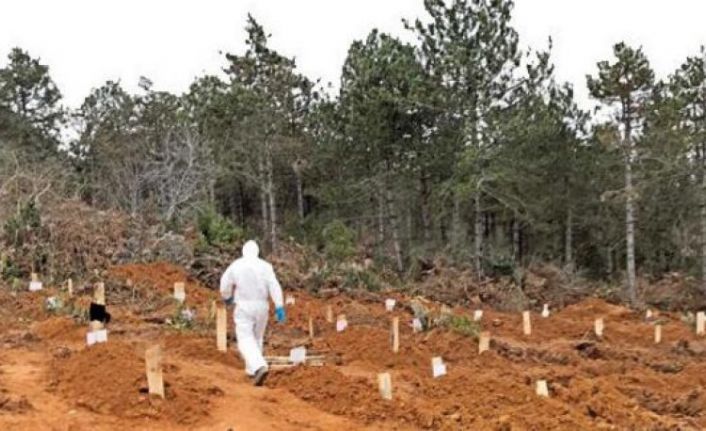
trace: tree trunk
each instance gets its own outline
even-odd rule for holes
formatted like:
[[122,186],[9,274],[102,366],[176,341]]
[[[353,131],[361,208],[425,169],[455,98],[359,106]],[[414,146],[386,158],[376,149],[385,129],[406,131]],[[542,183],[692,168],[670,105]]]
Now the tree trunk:
[[276,204],[274,184],[274,176],[271,144],[266,145],[266,163],[267,185],[267,189],[269,201],[270,231],[271,252],[276,254],[278,245],[277,238],[277,231]]
[[451,220],[451,245],[454,252],[455,252],[459,249],[459,245],[463,236],[461,226],[461,202],[460,197],[458,191],[453,191],[453,210]]
[[301,176],[298,172],[295,176],[296,185],[297,201],[298,215],[301,223],[304,218],[304,210],[303,189]]
[[269,229],[268,222],[268,193],[266,181],[265,169],[265,165],[262,155],[258,160],[258,177],[260,192],[261,216],[261,220],[263,240],[266,241],[268,236]]
[[377,231],[378,235],[378,247],[382,250],[384,246],[385,238],[385,207],[384,186],[381,181],[378,193],[378,200],[377,217],[378,227]]
[[521,261],[522,257],[521,242],[521,235],[520,223],[517,217],[514,217],[512,224],[512,240],[513,258],[518,265]]
[[429,199],[430,195],[429,186],[428,184],[429,180],[428,176],[424,173],[422,173],[420,181],[421,191],[421,213],[423,234],[424,248],[429,247],[431,240],[431,215]]
[[606,250],[606,274],[608,278],[611,278],[613,274],[614,268],[613,255],[613,251],[611,247],[607,246],[605,252]]
[[630,135],[630,127],[628,124],[626,128],[625,180],[626,206],[625,204],[626,218],[626,260],[627,282],[627,296],[632,305],[635,306],[637,301],[636,282],[635,251],[635,240],[634,236],[635,216],[635,210],[634,203],[635,195],[633,187],[632,166],[632,145]]
[[297,203],[298,215],[301,223],[303,220],[305,215],[304,212],[303,186],[302,177],[302,170],[304,166],[304,162],[300,159],[296,160],[292,166],[295,176],[295,180],[297,199]]
[[565,270],[570,273],[573,273],[574,269],[573,250],[573,211],[569,208],[566,215],[565,238]]
[[391,230],[396,263],[398,272],[401,273],[404,271],[404,264],[402,254],[402,250],[399,235],[399,230],[398,215],[396,210],[391,185],[385,180],[385,185],[387,201],[387,209],[389,216]]
[[482,195],[481,187],[484,180],[484,171],[480,156],[484,150],[483,137],[483,111],[480,101],[474,106],[475,117],[474,126],[474,134],[473,136],[478,153],[477,160],[477,171],[480,178],[477,183],[474,198],[474,210],[475,214],[474,225],[474,267],[479,280],[484,277],[482,264],[483,250],[483,212],[481,207]]
[[483,215],[481,207],[481,196],[480,191],[476,191],[474,198],[474,212],[475,216],[474,223],[474,268],[479,279],[483,277],[482,257],[483,249]]
[[701,176],[700,211],[701,237],[701,250],[702,290],[706,295],[706,143],[703,143],[701,150],[701,161],[700,171]]

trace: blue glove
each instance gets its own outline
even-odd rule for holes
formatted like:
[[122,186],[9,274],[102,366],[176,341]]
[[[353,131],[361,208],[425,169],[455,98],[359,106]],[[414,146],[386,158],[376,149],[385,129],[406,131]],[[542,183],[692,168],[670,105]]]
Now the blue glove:
[[231,295],[231,297],[227,299],[223,299],[224,304],[227,306],[233,305],[234,301],[234,299]]
[[286,317],[285,309],[282,307],[277,307],[275,311],[276,317],[277,322],[282,323],[285,321]]

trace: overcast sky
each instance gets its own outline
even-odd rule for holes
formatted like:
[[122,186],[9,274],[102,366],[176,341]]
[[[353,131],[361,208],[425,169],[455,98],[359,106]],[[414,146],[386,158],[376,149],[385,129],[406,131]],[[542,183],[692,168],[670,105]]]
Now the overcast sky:
[[[365,36],[374,27],[412,41],[410,34],[402,26],[401,19],[423,16],[423,0],[120,0],[4,0],[0,6],[0,64],[4,64],[10,47],[21,46],[50,66],[52,75],[63,93],[67,106],[77,107],[90,90],[109,79],[120,80],[127,89],[134,91],[140,75],[150,78],[158,90],[185,91],[196,76],[219,71],[224,62],[219,51],[243,52],[245,15],[250,11],[272,35],[272,47],[287,55],[296,57],[300,69],[308,76],[336,83],[350,43]],[[700,44],[706,44],[706,0],[517,0],[513,19],[523,46],[542,48],[550,35],[554,42],[553,58],[559,80],[569,80],[575,85],[579,102],[584,107],[590,106],[585,87],[585,74],[595,72],[595,62],[610,57],[612,44],[620,40],[643,47],[659,77],[666,76],[681,64],[688,55],[697,55]]]

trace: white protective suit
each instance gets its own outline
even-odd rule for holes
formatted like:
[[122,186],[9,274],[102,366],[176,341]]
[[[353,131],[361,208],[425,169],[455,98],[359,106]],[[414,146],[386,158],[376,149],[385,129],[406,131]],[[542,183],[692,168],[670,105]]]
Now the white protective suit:
[[245,363],[247,375],[253,376],[258,369],[267,365],[262,353],[264,337],[269,314],[269,307],[268,298],[272,299],[276,307],[283,307],[283,296],[281,287],[275,275],[272,265],[258,257],[259,249],[255,241],[249,241],[244,244],[242,251],[242,257],[236,260],[229,266],[221,277],[220,290],[223,299],[234,297],[235,308],[234,315],[235,328],[238,349]]

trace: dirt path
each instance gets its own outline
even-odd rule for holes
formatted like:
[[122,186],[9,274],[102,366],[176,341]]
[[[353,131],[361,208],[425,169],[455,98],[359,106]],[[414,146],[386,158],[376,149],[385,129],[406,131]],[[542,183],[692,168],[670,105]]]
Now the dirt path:
[[[92,430],[138,429],[161,430],[234,430],[271,431],[296,429],[303,430],[377,430],[381,427],[363,427],[358,423],[344,417],[328,414],[297,398],[285,390],[253,387],[240,370],[222,364],[176,358],[171,362],[179,368],[182,375],[198,378],[218,385],[224,395],[216,399],[212,406],[209,419],[199,425],[181,426],[166,422],[117,419],[110,416],[93,413],[78,405],[80,401],[63,399],[50,388],[48,377],[51,365],[51,355],[48,351],[21,348],[6,350],[0,357],[0,385],[10,399],[0,411],[0,429],[9,431],[30,429],[59,431]],[[391,426],[385,429],[402,429]]]

